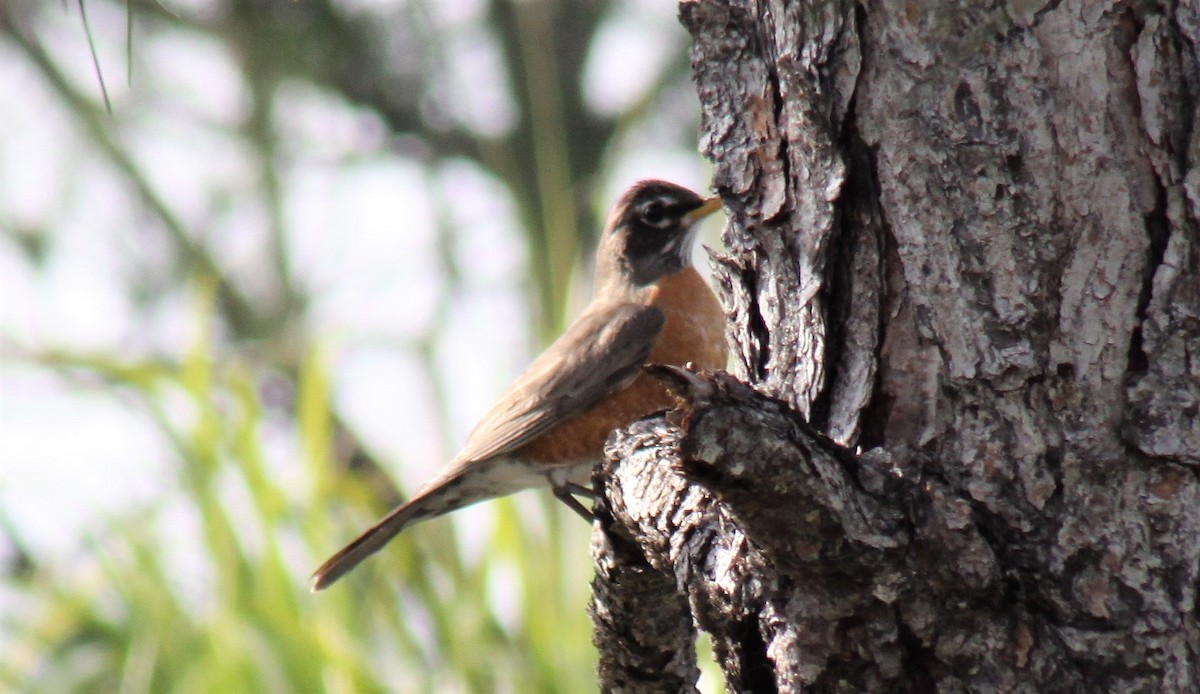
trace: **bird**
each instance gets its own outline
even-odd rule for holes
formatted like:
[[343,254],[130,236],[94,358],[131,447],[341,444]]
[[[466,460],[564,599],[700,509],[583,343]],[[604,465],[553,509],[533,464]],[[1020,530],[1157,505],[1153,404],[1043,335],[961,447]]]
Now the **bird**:
[[335,554],[312,574],[312,591],[325,589],[382,547],[408,526],[487,499],[503,496],[528,488],[550,486],[556,497],[590,518],[590,513],[571,495],[591,492],[585,486],[611,432],[643,417],[672,407],[675,402],[663,383],[644,370],[645,365],[662,364],[717,370],[726,366],[725,310],[692,263],[691,257],[699,221],[722,208],[719,196],[706,198],[682,186],[659,180],[643,180],[628,188],[608,214],[596,253],[592,300],[585,310],[508,388],[474,428],[460,452],[418,492]]

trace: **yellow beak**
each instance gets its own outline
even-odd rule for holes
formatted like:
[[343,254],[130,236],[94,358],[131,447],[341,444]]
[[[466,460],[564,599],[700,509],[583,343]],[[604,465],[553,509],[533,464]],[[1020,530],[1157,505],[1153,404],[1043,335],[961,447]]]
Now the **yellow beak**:
[[721,200],[718,196],[714,196],[705,200],[701,206],[687,213],[683,217],[683,221],[689,226],[697,221],[706,217],[722,208]]

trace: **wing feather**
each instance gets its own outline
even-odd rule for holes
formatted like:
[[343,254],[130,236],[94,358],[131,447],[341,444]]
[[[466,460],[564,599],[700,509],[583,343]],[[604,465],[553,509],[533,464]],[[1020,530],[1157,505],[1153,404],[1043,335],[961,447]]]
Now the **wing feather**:
[[647,358],[664,322],[663,312],[651,306],[627,302],[606,302],[594,305],[578,319],[520,375],[474,429],[455,462],[461,464],[516,450],[559,423],[594,406],[606,396],[625,386],[636,376]]

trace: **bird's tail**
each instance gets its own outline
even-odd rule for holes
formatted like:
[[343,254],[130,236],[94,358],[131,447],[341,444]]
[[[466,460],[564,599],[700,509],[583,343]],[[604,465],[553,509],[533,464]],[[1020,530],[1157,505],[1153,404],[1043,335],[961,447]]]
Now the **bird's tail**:
[[386,516],[332,556],[315,571],[311,580],[311,590],[315,592],[325,589],[351,570],[368,557],[378,551],[408,525],[417,520],[430,517],[430,514],[421,514],[422,497],[417,497],[395,508]]
[[452,465],[408,501],[397,507],[381,520],[331,557],[314,572],[311,586],[314,593],[328,587],[371,555],[378,551],[406,527],[414,523],[436,517],[482,500],[511,493],[532,486],[537,481],[546,479],[541,475],[531,474],[497,477],[490,468],[502,465],[503,461],[498,458],[484,462]]

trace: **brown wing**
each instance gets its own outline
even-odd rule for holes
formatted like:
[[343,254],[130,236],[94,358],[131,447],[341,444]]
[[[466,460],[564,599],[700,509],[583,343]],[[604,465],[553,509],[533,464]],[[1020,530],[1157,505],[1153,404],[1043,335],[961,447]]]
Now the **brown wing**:
[[646,360],[664,322],[664,316],[658,308],[627,302],[595,303],[581,316],[519,376],[471,433],[465,446],[456,458],[454,467],[515,450],[569,417],[589,409],[607,395],[626,385],[635,377]]

